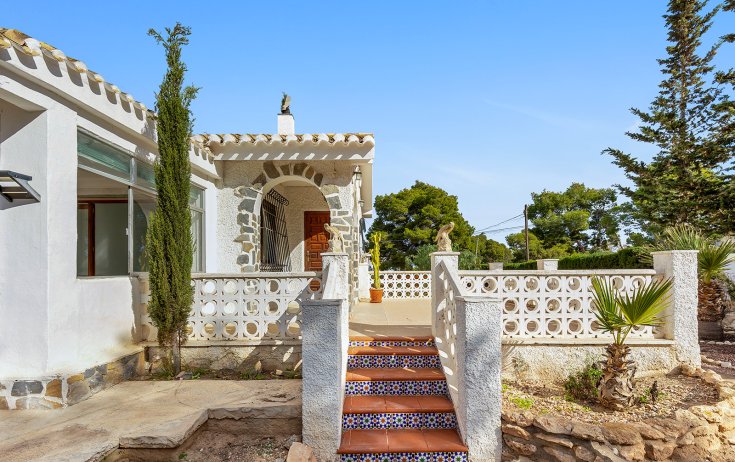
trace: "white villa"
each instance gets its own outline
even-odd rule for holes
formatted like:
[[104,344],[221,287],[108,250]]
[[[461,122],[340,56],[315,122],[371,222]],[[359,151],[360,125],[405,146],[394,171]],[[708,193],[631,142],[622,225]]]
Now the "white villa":
[[[137,275],[146,271],[145,240],[148,220],[156,199],[152,164],[157,154],[153,113],[140,102],[60,50],[15,30],[0,29],[0,169],[32,177],[27,183],[37,194],[37,198],[9,200],[10,195],[0,195],[0,357],[1,407],[48,407],[68,402],[68,384],[50,396],[39,393],[50,380],[72,377],[124,357],[128,369],[143,366],[124,355],[139,352],[138,341],[155,338],[137,310],[141,299]],[[360,259],[363,218],[371,214],[374,137],[368,133],[295,134],[293,115],[279,114],[276,134],[194,135],[191,145],[191,210],[196,249],[193,273],[280,273],[308,281],[323,268],[321,254],[327,248],[325,221],[342,230],[353,270],[349,276],[352,298],[358,295],[357,263]],[[195,325],[220,338],[259,338],[269,333],[273,339],[298,337],[299,323],[277,323],[241,327],[238,333],[219,325],[216,335],[210,325]],[[19,188],[10,177],[0,178],[5,193]],[[281,316],[286,306],[271,306],[269,314]],[[72,402],[88,394],[85,387],[80,394],[74,391]],[[317,291],[319,283],[310,282],[309,291]]]
[[[538,261],[538,270],[459,271],[457,252],[433,252],[430,272],[381,271],[385,299],[382,306],[361,304],[370,283],[363,255],[364,217],[371,217],[374,137],[367,133],[297,134],[290,110],[280,111],[275,134],[202,134],[191,137],[191,213],[196,255],[191,277],[194,293],[187,343],[182,354],[184,366],[240,370],[261,363],[264,369],[301,370],[301,419],[303,439],[322,461],[387,461],[481,462],[500,461],[504,438],[501,432],[501,376],[555,382],[602,355],[610,340],[596,322],[590,286],[593,277],[604,277],[619,292],[629,293],[662,277],[672,281],[663,325],[632,330],[626,339],[640,373],[658,374],[700,366],[697,326],[697,251],[653,252],[653,269],[560,271],[554,261]],[[0,410],[61,408],[81,402],[99,391],[141,374],[156,362],[156,333],[147,315],[146,230],[157,199],[152,165],[157,157],[155,115],[133,97],[60,50],[15,30],[0,28]],[[558,460],[574,460],[571,447],[605,451],[596,439],[557,447]],[[341,230],[345,251],[329,252],[325,222]],[[544,431],[569,435],[561,426],[545,419]],[[423,317],[420,323],[407,325],[406,306]],[[537,450],[519,440],[515,448],[525,456]],[[378,312],[393,324],[374,322]]]

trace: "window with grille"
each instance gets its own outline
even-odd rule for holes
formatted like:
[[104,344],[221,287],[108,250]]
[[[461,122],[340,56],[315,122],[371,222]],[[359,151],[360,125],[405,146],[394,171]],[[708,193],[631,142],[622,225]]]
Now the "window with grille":
[[261,271],[268,272],[286,272],[291,271],[288,237],[285,216],[285,207],[289,204],[288,200],[276,191],[272,190],[263,198],[261,209]]

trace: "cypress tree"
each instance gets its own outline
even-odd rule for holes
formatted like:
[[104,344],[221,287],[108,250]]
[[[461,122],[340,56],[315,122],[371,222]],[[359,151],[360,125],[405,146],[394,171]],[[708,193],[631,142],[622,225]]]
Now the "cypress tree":
[[151,28],[148,33],[165,48],[167,69],[156,97],[158,157],[154,165],[157,194],[156,210],[152,215],[147,235],[147,249],[149,265],[150,299],[148,307],[150,317],[157,328],[159,344],[170,352],[175,374],[181,371],[180,346],[186,339],[186,327],[193,298],[193,290],[191,284],[191,271],[193,259],[193,244],[189,204],[191,167],[189,161],[190,137],[193,125],[190,106],[197,93],[197,88],[183,85],[186,67],[181,58],[182,46],[187,44],[190,29],[177,23],[173,29],[166,28],[166,38]]
[[717,106],[727,99],[722,87],[715,82],[714,67],[712,61],[723,41],[719,40],[701,55],[702,39],[710,28],[720,6],[705,12],[707,1],[693,0],[671,0],[664,18],[668,31],[667,57],[658,60],[665,78],[659,85],[659,93],[647,111],[634,108],[630,111],[640,119],[639,131],[626,133],[633,140],[657,146],[658,152],[648,164],[618,149],[609,148],[602,152],[613,156],[613,163],[621,167],[634,186],[628,187],[618,186],[621,192],[631,199],[635,216],[646,231],[655,233],[667,226],[686,223],[706,232],[729,232],[735,229],[735,222],[722,219],[722,204],[726,202],[727,166],[733,156],[732,149],[723,141],[722,128],[729,122]]

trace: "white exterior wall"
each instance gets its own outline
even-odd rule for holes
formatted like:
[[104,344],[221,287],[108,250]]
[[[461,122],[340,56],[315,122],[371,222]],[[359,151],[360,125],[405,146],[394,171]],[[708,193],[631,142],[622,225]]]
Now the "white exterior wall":
[[[129,277],[76,278],[77,130],[81,127],[149,162],[154,158],[156,149],[151,122],[140,109],[120,100],[118,95],[92,88],[96,84],[67,68],[43,57],[22,55],[13,48],[0,51],[0,108],[2,115],[0,154],[0,168],[30,175],[34,178],[30,183],[41,196],[41,202],[0,210],[0,329],[0,379],[44,378],[55,374],[76,373],[93,366],[111,361],[131,351],[135,322],[132,284]],[[207,177],[216,175],[213,162],[199,151],[192,152],[192,171]],[[216,219],[216,210],[206,210],[207,220]],[[193,179],[211,191],[212,182]],[[206,200],[209,206],[216,195],[208,194]]]

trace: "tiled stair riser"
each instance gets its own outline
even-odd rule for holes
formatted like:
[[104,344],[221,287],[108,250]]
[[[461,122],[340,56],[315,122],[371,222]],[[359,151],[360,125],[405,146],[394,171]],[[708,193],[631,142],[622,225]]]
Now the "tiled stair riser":
[[392,453],[370,454],[341,454],[341,462],[468,462],[467,454],[462,452],[438,452],[436,453]]
[[373,413],[371,414],[344,414],[342,419],[343,425],[343,430],[356,429],[419,429],[423,428],[434,429],[441,429],[456,428],[456,417],[454,413]]
[[434,381],[350,381],[346,383],[345,391],[347,395],[444,395],[448,395],[447,383],[443,380],[436,380]]
[[405,367],[410,368],[439,368],[441,364],[440,359],[438,355],[350,355],[348,358],[348,368],[401,368]]
[[370,346],[380,346],[403,347],[430,346],[435,346],[435,342],[432,340],[406,341],[390,341],[373,340],[369,341],[349,341],[349,347]]

